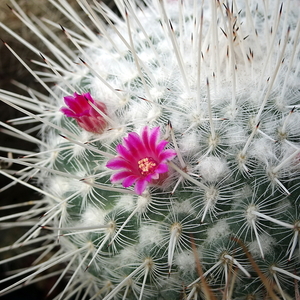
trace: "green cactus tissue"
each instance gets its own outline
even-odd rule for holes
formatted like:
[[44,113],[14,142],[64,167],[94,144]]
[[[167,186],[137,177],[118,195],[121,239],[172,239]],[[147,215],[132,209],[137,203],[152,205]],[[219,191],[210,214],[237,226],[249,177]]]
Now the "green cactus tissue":
[[[300,6],[298,1],[214,0],[192,1],[159,0],[133,1],[116,0],[117,13],[98,1],[77,0],[83,13],[90,18],[92,30],[65,0],[48,1],[70,19],[72,26],[66,27],[43,20],[27,17],[13,0],[11,9],[44,43],[51,57],[16,35],[17,39],[41,57],[36,63],[44,67],[44,72],[33,70],[21,55],[5,44],[16,57],[45,89],[44,94],[27,87],[28,97],[1,90],[0,100],[23,113],[24,117],[1,123],[6,133],[37,144],[37,152],[31,152],[0,146],[3,153],[1,175],[12,180],[3,190],[20,183],[41,194],[41,200],[32,203],[20,213],[0,217],[0,228],[7,229],[7,219],[29,229],[11,245],[0,249],[1,252],[33,245],[21,254],[2,260],[2,264],[36,253],[38,258],[32,265],[17,272],[10,271],[1,283],[6,284],[0,296],[15,289],[52,276],[56,277],[56,282],[48,294],[51,299],[53,289],[63,282],[64,287],[54,299],[178,299],[298,299],[300,275],[300,62]],[[54,43],[57,39],[48,26],[61,26],[69,42]],[[32,122],[33,131],[18,130],[15,125]],[[2,23],[1,29],[10,30]]]

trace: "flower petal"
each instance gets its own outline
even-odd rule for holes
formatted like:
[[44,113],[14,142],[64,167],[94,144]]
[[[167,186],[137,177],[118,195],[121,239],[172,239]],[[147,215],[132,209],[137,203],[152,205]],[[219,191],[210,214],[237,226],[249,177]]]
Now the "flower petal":
[[87,93],[82,94],[82,97],[86,99],[84,100],[87,102],[86,100],[88,100],[93,103],[95,103],[95,101],[92,97],[89,92]]
[[[160,127],[156,127],[151,130],[151,133],[149,141],[150,147],[152,150],[153,151],[158,151],[156,150],[161,151],[158,149],[157,148],[157,141],[159,140],[160,136]],[[167,143],[169,142],[165,141],[163,141]],[[164,146],[163,148],[161,150],[163,150]]]
[[124,142],[125,146],[133,155],[137,155],[137,153],[141,153],[145,148],[141,139],[137,133],[133,132],[131,133],[129,133],[127,138],[124,138]]
[[132,174],[132,172],[128,171],[121,171],[123,172],[119,172],[112,175],[110,179],[112,183],[116,183],[121,181],[127,177],[131,176]]
[[159,164],[155,171],[157,173],[164,173],[168,172],[168,166],[165,164]]
[[158,158],[159,158],[160,161],[164,161],[173,159],[177,154],[176,151],[175,151],[172,149],[168,149],[164,151],[165,152],[160,153]]
[[136,161],[136,156],[135,156],[126,148],[121,144],[119,144],[118,146],[117,144],[116,150],[119,155],[123,158],[129,162],[130,162]]
[[140,179],[136,182],[135,187],[135,192],[139,195],[141,195],[143,193],[147,186],[148,182],[144,179]]
[[73,111],[66,107],[63,107],[59,110],[66,115],[68,117],[77,118],[76,112],[75,114]]
[[150,149],[150,145],[149,138],[150,138],[149,133],[149,128],[146,126],[145,126],[142,131],[141,134],[142,141],[144,146],[146,149]]
[[128,187],[132,185],[133,183],[137,181],[138,177],[136,175],[132,175],[127,177],[126,177],[122,183],[123,187],[127,188]]
[[164,140],[163,140],[159,142],[156,147],[156,151],[158,152],[162,152],[167,144],[168,144],[168,141]]
[[122,158],[117,157],[108,161],[108,164],[107,162],[106,167],[113,170],[124,169],[130,169],[130,163],[129,163],[125,160]]

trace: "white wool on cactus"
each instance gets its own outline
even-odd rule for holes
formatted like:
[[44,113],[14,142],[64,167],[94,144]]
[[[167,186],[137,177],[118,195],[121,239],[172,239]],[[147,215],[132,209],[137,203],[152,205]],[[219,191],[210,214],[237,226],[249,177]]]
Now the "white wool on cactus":
[[[23,113],[22,117],[1,124],[3,132],[36,144],[38,150],[33,152],[1,146],[3,167],[0,174],[12,180],[2,190],[21,184],[41,194],[41,200],[4,206],[0,209],[9,211],[13,207],[26,207],[20,212],[0,216],[0,228],[7,230],[8,226],[30,227],[14,244],[1,248],[0,252],[26,247],[24,253],[0,260],[1,265],[35,254],[36,262],[24,270],[9,270],[1,283],[0,296],[37,281],[53,277],[57,280],[47,296],[56,300],[67,299],[173,299],[295,299],[299,296],[300,196],[300,8],[299,1],[218,0],[188,1],[159,0],[133,1],[115,0],[116,11],[97,1],[78,0],[79,7],[90,19],[92,26],[87,25],[66,0],[52,0],[48,1],[71,20],[73,26],[68,28],[45,19],[39,20],[33,16],[26,16],[16,2],[12,0],[12,10],[34,34],[42,40],[51,58],[16,34],[17,39],[42,59],[34,63],[44,67],[44,72],[32,70],[22,55],[3,43],[45,89],[45,95],[26,86],[28,97],[0,89],[0,100]],[[51,26],[60,27],[70,43],[60,42],[56,35],[51,34]],[[22,132],[17,126],[32,122],[32,130]],[[54,289],[63,282],[64,286],[58,295],[52,297]],[[0,23],[0,28],[14,34],[8,27]]]

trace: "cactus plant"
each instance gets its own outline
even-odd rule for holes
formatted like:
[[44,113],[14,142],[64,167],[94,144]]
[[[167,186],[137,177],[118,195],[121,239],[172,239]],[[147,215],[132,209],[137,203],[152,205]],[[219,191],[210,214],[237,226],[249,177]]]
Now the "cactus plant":
[[[26,17],[14,1],[14,11],[32,31],[40,37],[53,54],[54,59],[40,54],[45,72],[36,72],[6,44],[11,51],[46,90],[46,95],[26,87],[29,97],[1,90],[0,99],[26,115],[3,125],[8,133],[37,144],[39,151],[31,152],[0,147],[10,155],[1,157],[4,167],[0,173],[13,181],[2,190],[20,183],[42,194],[41,201],[20,204],[33,206],[28,210],[0,218],[4,229],[8,220],[17,218],[15,225],[32,227],[10,247],[2,248],[1,251],[33,245],[40,245],[2,263],[36,253],[41,254],[30,268],[9,275],[2,282],[14,280],[0,295],[26,284],[59,274],[56,285],[67,278],[65,287],[55,299],[110,299],[293,299],[299,298],[300,263],[300,213],[299,209],[300,183],[300,89],[299,3],[295,1],[179,1],[116,1],[118,14],[99,2],[78,1],[83,11],[87,14],[96,30],[87,26],[65,0],[49,1],[73,21],[74,28],[61,28],[75,49],[63,43],[56,46],[51,42],[45,24]],[[39,132],[39,137],[12,127],[29,121]],[[19,38],[28,47],[38,55],[41,51]],[[54,265],[63,265],[61,270],[48,272]],[[18,171],[11,170],[11,163],[22,166]]]

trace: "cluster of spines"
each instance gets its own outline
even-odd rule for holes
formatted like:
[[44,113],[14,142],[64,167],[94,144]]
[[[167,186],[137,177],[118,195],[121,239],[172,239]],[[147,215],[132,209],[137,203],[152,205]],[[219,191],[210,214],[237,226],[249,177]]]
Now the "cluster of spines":
[[[158,113],[154,119],[149,119],[155,124],[165,124],[171,114],[171,117],[173,126],[177,131],[176,135],[172,134],[172,128],[165,131],[170,133],[168,137],[172,143],[171,145],[176,149],[177,142],[178,161],[169,164],[170,168],[174,170],[173,176],[178,180],[178,185],[172,190],[172,197],[167,196],[166,192],[162,193],[153,188],[150,195],[141,198],[146,198],[145,205],[142,212],[142,216],[157,215],[161,215],[165,213],[164,209],[168,209],[174,205],[178,199],[184,199],[181,209],[185,205],[191,205],[190,211],[185,208],[184,215],[189,214],[192,221],[198,220],[193,229],[199,228],[202,222],[215,222],[217,216],[223,216],[227,218],[229,223],[235,223],[237,219],[241,224],[243,234],[246,240],[248,235],[251,235],[250,241],[254,235],[260,251],[260,256],[264,256],[263,246],[258,242],[260,241],[259,234],[264,231],[260,224],[264,222],[269,222],[290,230],[293,236],[290,248],[289,259],[291,260],[297,243],[299,240],[299,226],[296,215],[291,222],[281,221],[277,215],[280,211],[280,198],[285,194],[289,195],[293,189],[286,187],[286,182],[281,182],[282,179],[287,182],[289,174],[286,174],[285,168],[293,163],[300,151],[297,145],[298,139],[297,130],[295,133],[296,140],[291,142],[289,137],[285,132],[286,126],[285,122],[294,112],[298,115],[294,108],[290,108],[289,114],[284,106],[283,109],[285,116],[278,136],[282,138],[277,142],[277,135],[264,126],[267,118],[271,124],[273,120],[264,111],[267,104],[270,101],[269,96],[274,86],[278,71],[281,66],[285,48],[287,44],[289,34],[289,30],[279,54],[275,70],[265,89],[258,89],[262,94],[258,97],[262,100],[256,108],[252,103],[236,97],[237,91],[233,84],[231,109],[236,111],[236,106],[240,105],[239,111],[233,113],[233,117],[240,113],[239,119],[245,117],[245,121],[237,122],[238,128],[242,131],[248,131],[247,133],[243,132],[243,138],[246,140],[238,141],[229,147],[221,144],[224,142],[224,135],[229,140],[234,138],[233,128],[229,126],[230,122],[223,115],[230,116],[226,111],[227,107],[223,106],[219,109],[219,102],[211,103],[211,98],[215,96],[214,81],[219,82],[221,71],[217,69],[221,62],[217,63],[216,79],[205,80],[204,91],[196,91],[200,94],[203,93],[206,103],[199,106],[204,106],[207,113],[198,118],[196,113],[194,119],[186,121],[189,117],[190,109],[194,108],[194,104],[188,105],[191,97],[191,89],[185,66],[186,61],[182,61],[182,42],[178,45],[174,33],[174,21],[169,22],[166,10],[163,5],[160,7],[161,19],[163,26],[164,34],[170,36],[171,50],[175,52],[180,75],[178,77],[183,79],[183,87],[177,88],[173,82],[172,87],[166,86],[166,90],[163,94],[166,99],[162,101],[161,99],[156,102],[148,87],[147,88],[149,79],[153,85],[155,81],[150,73],[139,57],[140,52],[136,51],[132,33],[134,21],[129,20],[129,14],[133,12],[133,7],[129,5],[126,10],[121,9],[128,26],[129,36],[128,40],[124,39],[116,27],[110,22],[118,36],[123,40],[125,45],[131,53],[123,59],[122,48],[114,44],[113,48],[119,53],[121,62],[134,62],[136,78],[122,85],[122,89],[126,87],[130,101],[125,106],[115,112],[118,117],[128,117],[126,110],[138,109],[144,106],[144,101],[150,103],[149,108],[157,108]],[[130,190],[125,190],[118,187],[112,187],[108,179],[109,172],[106,170],[102,173],[102,166],[107,157],[112,157],[114,143],[103,146],[96,140],[106,141],[107,136],[95,138],[95,143],[90,136],[82,135],[78,141],[78,128],[73,124],[63,120],[60,125],[39,116],[34,116],[26,111],[22,111],[31,117],[60,132],[62,137],[56,138],[57,142],[51,142],[50,139],[54,133],[51,132],[46,145],[44,141],[38,143],[45,147],[44,153],[46,157],[45,161],[41,161],[37,164],[32,163],[31,158],[33,154],[26,155],[19,163],[24,165],[28,168],[35,168],[31,175],[35,175],[36,170],[40,170],[46,174],[50,173],[62,181],[61,187],[63,191],[61,195],[52,195],[48,192],[39,188],[35,188],[49,198],[50,205],[43,217],[29,233],[23,238],[23,242],[27,242],[40,230],[40,226],[45,227],[53,221],[58,224],[58,236],[63,230],[68,231],[68,215],[73,210],[72,205],[78,202],[77,208],[71,213],[80,220],[80,213],[84,213],[88,206],[88,202],[98,206],[106,208],[116,202],[110,200],[114,197],[108,197],[109,193],[125,193],[131,195],[135,194]],[[270,144],[275,143],[286,144],[291,149],[287,156],[283,157],[279,157],[281,161],[275,156],[275,166],[271,166],[267,169],[262,168],[255,174],[255,165],[258,161],[252,157],[255,156],[249,150],[254,151],[253,142],[260,142],[256,135],[260,135],[267,140]],[[171,224],[165,222],[166,226],[171,228],[170,232],[166,231],[168,237],[163,239],[167,249],[168,257],[166,264],[167,273],[171,273],[173,257],[175,249],[180,255],[180,236],[182,241],[183,251],[187,250],[191,241],[190,232],[182,231],[182,228],[186,223],[181,220],[172,220]],[[112,249],[116,245],[129,244],[131,227],[133,227],[128,225],[133,222],[140,209],[140,200],[133,197],[136,202],[136,208],[131,212],[124,212],[124,208],[118,211],[113,212],[113,218],[117,216],[124,219],[115,228],[116,237],[110,236],[106,233],[109,237],[106,242],[111,244]],[[109,293],[106,299],[112,297],[121,290],[126,290],[129,284],[134,292],[136,288],[136,294],[141,293],[141,287],[136,286],[138,281],[142,277],[138,272],[144,272],[147,274],[154,264],[147,258],[131,272],[125,273],[128,277],[128,281],[115,280],[120,283],[115,285],[115,289]],[[89,76],[93,75],[96,79],[101,81],[106,87],[115,97],[118,101],[126,103],[122,94],[124,91],[113,88],[109,80],[106,81],[93,66],[87,55],[71,32],[64,28],[65,33],[85,58],[81,60],[82,65],[88,69]],[[77,240],[76,235],[80,237],[80,231],[88,231],[95,232],[96,229],[83,226],[74,229],[76,233],[73,242],[79,247],[78,252],[82,259],[78,266],[75,269],[74,276],[78,274],[86,261],[91,258],[92,254],[95,250],[89,241],[84,241]],[[183,156],[180,155],[181,150],[180,145],[181,138],[191,133],[192,129],[197,132],[196,137],[205,146],[197,146],[201,155],[195,156],[196,150],[189,150],[191,154]],[[244,269],[232,255],[223,253],[223,256],[217,256],[215,264],[211,268],[207,267],[206,276],[209,270],[218,266],[222,266],[226,269],[234,265],[240,270]],[[58,71],[63,71],[55,63],[43,57],[46,66],[53,70],[56,75],[52,78],[56,81],[62,81],[71,92],[76,92],[73,84],[77,85],[75,82],[69,83],[66,77],[59,75]],[[225,60],[229,58],[228,70],[232,70],[236,69],[234,62],[234,45],[230,42],[232,39],[231,35],[237,33],[236,23],[234,23],[234,33],[227,29],[227,33],[223,30],[223,34],[229,41],[227,56]],[[125,136],[125,132],[134,127],[130,123],[126,126],[120,122],[116,122],[115,115],[109,119],[111,129],[116,131],[116,136]],[[230,167],[232,168],[224,179],[224,173],[219,174],[216,169],[216,165],[222,163],[220,159],[228,153],[231,155]],[[198,167],[201,169],[201,162],[207,162],[207,167],[218,174],[211,178],[203,170],[200,174],[194,174]],[[240,185],[244,182],[248,183],[256,187],[257,185],[261,188],[256,189],[250,188],[252,195],[250,200],[242,196],[248,186]],[[283,193],[279,193],[278,198],[273,197],[269,194],[265,194],[262,190],[265,186],[275,190],[279,187]],[[233,10],[225,6],[225,11],[228,17],[229,25],[233,25]],[[17,179],[6,172],[2,172],[6,176],[11,178],[16,182],[28,176],[27,172],[31,169],[24,169],[24,177]],[[85,32],[91,40],[98,44],[99,40],[95,38],[94,34],[85,27]],[[4,93],[2,97],[8,103],[12,104],[13,99],[9,95]],[[195,23],[201,32],[203,17],[200,13],[201,16],[200,21],[195,19]],[[241,151],[235,157],[230,151],[236,151],[239,145],[243,145]],[[200,65],[199,58],[203,59],[202,65],[205,65],[205,54],[198,52],[198,60]],[[275,21],[276,29],[282,13],[282,7],[278,8],[279,16]],[[251,50],[247,56],[249,61],[255,57],[256,53]],[[52,91],[47,89],[60,104],[62,100]],[[33,100],[33,106],[39,115],[44,110],[35,105]],[[271,34],[270,50],[274,44],[276,35]],[[213,31],[215,47],[218,43],[218,34]],[[92,11],[84,0],[80,3],[90,12]],[[252,180],[248,181],[247,177],[255,176],[259,175],[257,181]],[[269,112],[275,110],[274,114],[280,115],[277,109],[274,105]],[[182,137],[180,132],[182,128],[180,124],[181,121],[185,126]],[[29,135],[14,130],[23,137],[29,138]],[[299,27],[298,25],[295,36],[295,41],[298,40]],[[174,219],[178,218],[180,208],[176,208],[179,210],[173,215]],[[232,78],[233,82],[237,81],[235,72],[227,72],[234,74]],[[214,56],[219,57],[213,53],[207,56],[213,61]],[[12,162],[16,162],[16,160],[3,158],[3,161]],[[206,50],[212,52],[212,45],[207,45]],[[97,240],[97,251],[102,251],[100,245]],[[142,94],[138,94],[140,87],[145,88]],[[239,197],[242,197],[245,203],[238,203]],[[298,173],[296,170],[294,182],[298,180]],[[65,168],[66,163],[70,166],[72,172]],[[232,177],[239,178],[240,182],[231,180]],[[225,213],[220,214],[220,205],[222,206]],[[229,217],[229,208],[232,209],[232,217]],[[290,62],[288,75],[291,70],[292,63]],[[21,103],[17,101],[17,105],[24,105],[25,101]],[[85,163],[91,161],[92,156],[92,166]],[[111,276],[120,277],[120,275],[115,273]],[[247,109],[247,114],[241,111],[242,109]],[[232,202],[237,202],[237,207],[235,208]],[[33,214],[37,214],[39,210],[33,210]],[[56,108],[52,105],[51,109],[55,112]],[[97,5],[98,10],[103,11],[101,7]],[[147,41],[151,46],[151,41],[148,37]],[[48,156],[47,152],[51,152],[53,156]],[[262,155],[262,161],[268,157]],[[62,257],[68,259],[70,255],[62,256]],[[227,276],[226,270],[221,275]],[[66,156],[61,155],[65,149]],[[54,150],[48,147],[53,144]],[[179,32],[182,33],[183,28],[179,28]],[[49,184],[50,189],[53,189],[53,185]],[[246,270],[242,272],[247,275],[248,271]],[[133,15],[135,22],[139,21]],[[180,122],[175,122],[180,116]],[[297,204],[297,198],[292,200]],[[142,279],[143,284],[148,279]],[[197,81],[199,86],[200,79],[198,77]],[[159,90],[160,86],[158,85],[155,90]],[[72,180],[76,181],[75,185],[72,184]],[[255,201],[262,200],[256,205]],[[97,19],[93,19],[100,26]],[[104,226],[104,230],[111,228]],[[38,95],[38,94],[32,91],[33,95]],[[292,100],[288,105],[294,104]],[[262,195],[258,200],[257,195]],[[197,33],[193,37],[196,40]],[[185,93],[180,89],[186,89]],[[179,99],[174,101],[177,95]],[[273,148],[267,145],[267,149]],[[295,169],[298,165],[295,161]],[[283,170],[283,176],[279,171]],[[61,9],[68,9],[65,3],[65,8]],[[230,188],[235,191],[231,193]],[[160,58],[159,53],[156,58]],[[241,172],[244,176],[239,176]],[[215,183],[220,179],[220,183]],[[108,198],[110,203],[106,203]],[[187,220],[184,216],[182,220]],[[261,228],[261,232],[256,231]],[[231,248],[227,245],[227,250]],[[72,280],[69,285],[73,285]],[[271,160],[266,163],[274,162]],[[194,220],[195,211],[197,212]],[[249,160],[249,151],[251,155]],[[106,157],[103,161],[103,155]],[[235,246],[232,246],[236,252]],[[247,122],[250,123],[248,128]],[[54,53],[58,53],[57,49]],[[288,76],[284,76],[285,80]],[[141,119],[137,122],[141,123]],[[35,141],[31,136],[31,140]],[[77,182],[81,182],[80,186]],[[69,185],[69,189],[65,188]],[[63,202],[60,198],[64,198]],[[163,204],[163,208],[159,207]],[[118,228],[122,228],[121,232]],[[65,234],[66,236],[72,232]],[[184,236],[181,232],[185,232]],[[75,249],[73,253],[77,253]],[[57,183],[54,183],[56,188]],[[50,47],[54,50],[53,46]],[[193,293],[189,296],[192,297]],[[200,38],[199,42],[201,46]],[[128,242],[126,242],[128,236]]]

